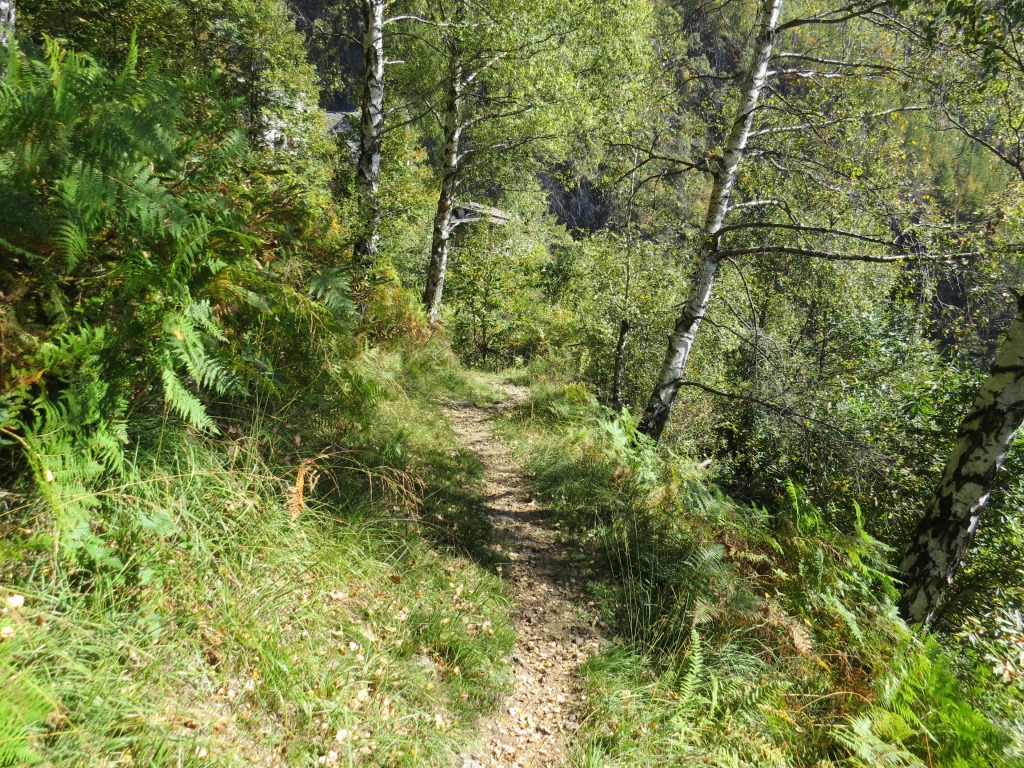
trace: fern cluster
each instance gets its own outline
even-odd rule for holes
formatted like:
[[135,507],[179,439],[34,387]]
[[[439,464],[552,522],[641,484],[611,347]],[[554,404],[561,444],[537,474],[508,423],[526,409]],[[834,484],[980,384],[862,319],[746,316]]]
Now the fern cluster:
[[232,128],[215,114],[204,122],[188,116],[181,91],[155,70],[140,68],[138,50],[133,44],[121,69],[109,71],[90,57],[48,41],[43,51],[12,49],[0,97],[0,209],[0,343],[5,364],[0,374],[0,433],[7,451],[22,456],[54,513],[59,540],[73,549],[95,553],[93,561],[109,557],[97,542],[93,492],[119,471],[124,452],[138,438],[133,419],[146,411],[173,413],[197,431],[217,432],[215,411],[251,396],[294,398],[330,376],[328,361],[347,355],[343,333],[351,309],[344,276],[318,268],[316,253],[302,255],[302,242],[319,225],[309,209],[318,194],[288,170],[304,158],[252,146],[243,127]]
[[20,649],[15,641],[0,643],[0,686],[6,695],[0,697],[0,768],[17,768],[39,764],[42,760],[36,740],[46,727],[47,716],[53,711],[53,702],[30,674],[11,662]]
[[1024,753],[1010,713],[1019,705],[1011,689],[994,689],[987,668],[943,650],[933,638],[915,636],[897,616],[889,549],[866,532],[858,510],[818,509],[794,483],[771,509],[743,507],[723,496],[685,459],[648,450],[631,435],[629,420],[600,408],[576,386],[538,388],[534,401],[507,428],[529,448],[524,453],[540,489],[594,567],[593,591],[614,634],[614,647],[589,663],[584,672],[590,709],[580,763],[589,766],[841,766],[898,766],[918,768],[1019,765]]

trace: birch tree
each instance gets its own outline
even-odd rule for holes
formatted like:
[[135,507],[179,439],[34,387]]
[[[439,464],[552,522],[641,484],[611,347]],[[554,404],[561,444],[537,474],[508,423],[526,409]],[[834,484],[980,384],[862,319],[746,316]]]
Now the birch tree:
[[649,0],[532,0],[489,0],[485,3],[460,2],[450,9],[440,7],[435,14],[437,37],[431,46],[443,61],[443,103],[435,107],[429,97],[422,100],[443,134],[440,189],[434,221],[431,254],[423,296],[424,307],[431,324],[438,321],[453,229],[461,223],[452,217],[471,177],[489,194],[516,175],[533,173],[537,159],[543,156],[546,167],[556,165],[568,155],[571,139],[601,119],[615,119],[629,104],[608,105],[602,101],[601,87],[614,91],[626,72],[633,79],[652,17]]
[[[963,563],[1006,457],[1024,419],[1024,297],[1017,295],[1016,312],[990,369],[960,427],[934,496],[914,531],[899,568],[905,581],[899,605],[902,616],[912,623],[929,623],[939,610]],[[1015,177],[1006,206],[991,229],[1020,228],[1024,214],[1024,137],[1020,121],[1024,103],[1024,6],[1012,3],[997,6],[981,1],[968,0],[945,7],[950,23],[932,30],[939,44],[930,52],[943,62],[942,77],[933,78],[937,90],[935,104],[945,125],[984,149]],[[1017,265],[1006,263],[1006,272],[1015,272]],[[1010,245],[1004,250],[1019,251],[1020,245]]]
[[0,0],[0,46],[6,47],[13,37],[15,26],[15,0]]
[[682,381],[682,376],[696,335],[708,305],[721,259],[717,253],[717,237],[725,219],[738,170],[743,160],[751,131],[755,112],[766,82],[783,0],[763,0],[759,12],[757,40],[754,47],[754,54],[742,88],[742,96],[722,156],[715,161],[717,166],[713,172],[714,183],[708,205],[697,257],[697,267],[681,314],[669,339],[668,347],[656,385],[638,426],[639,431],[655,439],[660,439]]
[[382,218],[380,203],[380,184],[383,140],[386,128],[385,77],[386,60],[385,47],[385,27],[397,22],[422,23],[428,21],[412,12],[399,12],[391,16],[386,15],[398,4],[390,0],[359,0],[362,60],[363,91],[360,106],[360,136],[356,175],[356,190],[359,197],[363,229],[354,246],[354,261],[361,276],[365,276],[375,266],[379,253],[379,241]]
[[[926,113],[928,105],[915,103],[911,63],[895,60],[891,34],[876,45],[889,60],[849,55],[858,33],[850,27],[862,21],[873,28],[883,17],[879,3],[857,2],[780,22],[781,3],[764,2],[760,4],[754,42],[738,96],[739,103],[719,149],[691,159],[649,149],[643,163],[657,161],[677,172],[694,171],[710,176],[709,198],[696,231],[695,268],[654,387],[638,426],[640,432],[659,441],[680,388],[687,383],[683,378],[696,336],[706,315],[722,262],[772,254],[807,259],[877,263],[931,260],[952,261],[977,257],[985,252],[973,238],[954,236],[948,222],[914,228],[913,222],[922,216],[921,195],[892,162],[881,163],[880,156],[907,157],[899,148],[900,130],[910,115]],[[853,161],[863,144],[876,154]],[[893,145],[879,145],[876,135],[891,137]],[[870,174],[856,164],[860,160],[873,167]],[[922,231],[927,243],[914,239]]]
[[554,40],[565,33],[546,3],[498,2],[487,5],[458,0],[450,10],[443,2],[437,5],[434,22],[441,35],[434,47],[443,61],[443,104],[440,110],[430,108],[429,96],[424,101],[441,129],[443,147],[440,165],[440,186],[432,233],[430,257],[423,295],[423,304],[429,323],[438,322],[448,266],[451,236],[458,223],[454,218],[457,197],[464,180],[467,160],[473,155],[495,150],[500,141],[468,149],[464,145],[467,132],[512,119],[537,110],[540,105],[525,88],[508,87],[517,80],[511,66],[522,65],[545,52],[553,50]]
[[383,212],[381,208],[381,171],[383,144],[389,107],[385,99],[386,86],[392,78],[386,71],[393,62],[386,61],[386,49],[404,34],[401,30],[386,34],[386,27],[397,22],[415,23],[426,21],[410,10],[411,3],[400,0],[335,0],[307,10],[309,17],[299,16],[307,35],[307,47],[329,83],[340,81],[347,57],[358,49],[361,96],[358,101],[359,113],[358,145],[354,175],[355,193],[360,215],[360,226],[353,247],[353,268],[355,282],[362,282],[372,271],[379,257]]
[[917,526],[900,567],[905,582],[900,601],[900,613],[910,622],[928,622],[933,618],[962,563],[980,522],[982,512],[988,501],[1000,468],[1024,418],[1024,297],[1018,300],[1016,316],[971,409],[960,426],[954,446],[931,504]]
[[430,258],[423,296],[423,304],[429,323],[434,324],[438,321],[446,276],[449,253],[449,241],[452,231],[452,218],[462,165],[462,138],[465,128],[464,119],[464,93],[483,69],[470,67],[468,72],[464,58],[465,54],[460,41],[453,34],[445,42],[448,64],[443,124],[443,138],[444,146],[441,167],[441,182],[436,212],[434,216]]
[[364,230],[354,247],[355,262],[362,273],[371,269],[378,256],[378,236],[381,220],[378,198],[380,178],[381,151],[384,128],[384,22],[386,0],[360,0],[363,62],[363,94],[360,113],[360,141],[356,182],[363,218]]

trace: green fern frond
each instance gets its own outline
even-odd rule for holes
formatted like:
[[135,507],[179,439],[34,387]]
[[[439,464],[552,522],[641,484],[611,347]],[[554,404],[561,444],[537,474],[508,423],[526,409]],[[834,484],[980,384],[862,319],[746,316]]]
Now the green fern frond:
[[850,752],[849,763],[860,768],[927,768],[926,764],[919,758],[901,746],[885,740],[876,733],[877,720],[870,715],[865,714],[849,718],[846,724],[834,728],[832,732],[833,738]]
[[178,415],[188,423],[197,429],[215,434],[218,432],[204,405],[190,392],[185,388],[171,368],[164,368],[161,372],[161,378],[163,383],[165,399],[169,407]]
[[241,381],[235,373],[211,351],[208,340],[226,341],[223,330],[214,317],[208,302],[200,302],[189,307],[185,312],[168,315],[164,322],[169,344],[178,360],[200,388],[221,394],[238,393],[245,391]]
[[17,671],[9,661],[16,651],[17,641],[6,641],[0,645],[0,688],[4,692],[0,699],[0,768],[20,768],[41,763],[42,758],[37,748],[37,740],[45,730],[47,717],[54,708],[50,699],[31,676],[23,671]]
[[690,634],[690,643],[685,657],[686,673],[678,683],[678,692],[679,698],[683,705],[693,702],[704,669],[704,659],[700,635],[694,627]]
[[89,253],[89,247],[88,240],[81,227],[72,221],[67,220],[58,225],[58,238],[64,254],[66,270],[74,270],[77,265],[87,260]]
[[342,270],[334,268],[313,275],[310,279],[310,295],[316,300],[322,303],[329,311],[338,316],[351,315],[355,310],[355,306],[351,296],[351,288],[348,276]]

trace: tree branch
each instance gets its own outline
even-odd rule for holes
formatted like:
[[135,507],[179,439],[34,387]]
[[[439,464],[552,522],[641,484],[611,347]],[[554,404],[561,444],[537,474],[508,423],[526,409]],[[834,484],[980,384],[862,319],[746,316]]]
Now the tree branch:
[[743,209],[769,206],[773,205],[788,210],[788,204],[786,201],[777,199],[766,199],[762,200],[756,200],[737,203],[729,206],[727,213]]
[[801,426],[806,422],[817,424],[846,438],[862,447],[873,448],[854,436],[850,432],[835,425],[833,421],[814,417],[794,410],[788,406],[771,402],[755,396],[726,392],[695,381],[680,381],[678,386],[696,388],[719,397],[749,402],[769,409],[778,414],[781,418]]
[[860,17],[882,8],[887,4],[883,2],[873,2],[866,5],[860,2],[855,2],[842,8],[831,10],[813,17],[797,18],[780,25],[776,30],[777,34],[787,30],[811,24],[826,25],[842,23],[851,19]]
[[410,20],[430,26],[441,28],[451,28],[457,26],[468,26],[466,25],[458,25],[447,22],[439,22],[424,18],[415,14],[410,13],[408,14],[402,14],[384,19],[383,26],[393,23],[406,20]]
[[1018,247],[989,251],[975,251],[937,254],[913,253],[889,254],[853,254],[829,252],[812,249],[770,244],[752,247],[720,250],[715,253],[715,259],[723,259],[755,254],[777,253],[809,257],[832,261],[851,261],[873,263],[893,263],[917,261],[928,262],[946,262],[960,259],[975,258],[994,253],[1018,253],[1023,251]]
[[899,107],[867,114],[836,118],[820,122],[810,122],[789,126],[779,126],[752,131],[748,138],[752,139],[764,135],[771,135],[806,130],[817,129],[837,124],[881,117],[903,112],[924,111],[929,108],[922,106],[908,106],[906,107]]
[[464,129],[467,130],[481,123],[504,118],[517,116],[533,110],[535,107],[532,103],[519,108],[497,113],[485,113],[464,122]]
[[858,240],[884,246],[894,247],[895,243],[890,240],[869,235],[837,229],[775,222],[752,222],[750,223],[741,223],[724,226],[716,233],[716,237],[720,237],[727,232],[748,229],[764,228],[769,229],[779,229],[813,234],[830,235]]
[[822,58],[796,52],[780,52],[775,55],[775,59],[796,59],[812,63],[851,69],[869,69],[882,72],[889,72],[898,71],[894,66],[863,62],[850,62],[839,59]]

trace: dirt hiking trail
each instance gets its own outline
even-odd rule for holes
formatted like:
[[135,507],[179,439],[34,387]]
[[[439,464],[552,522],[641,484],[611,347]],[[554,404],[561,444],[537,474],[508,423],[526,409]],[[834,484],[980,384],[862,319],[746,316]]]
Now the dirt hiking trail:
[[492,420],[495,412],[522,404],[528,398],[528,390],[508,384],[499,385],[508,399],[500,405],[483,408],[470,403],[455,403],[446,408],[460,441],[484,463],[484,511],[496,529],[497,548],[509,559],[511,573],[506,574],[517,638],[512,657],[515,678],[514,689],[497,713],[480,721],[481,745],[459,757],[454,768],[540,768],[569,766],[566,738],[578,728],[578,707],[581,697],[573,672],[600,647],[601,641],[592,609],[588,609],[580,567],[568,562],[553,530],[547,527],[523,473],[500,438],[494,434]]

